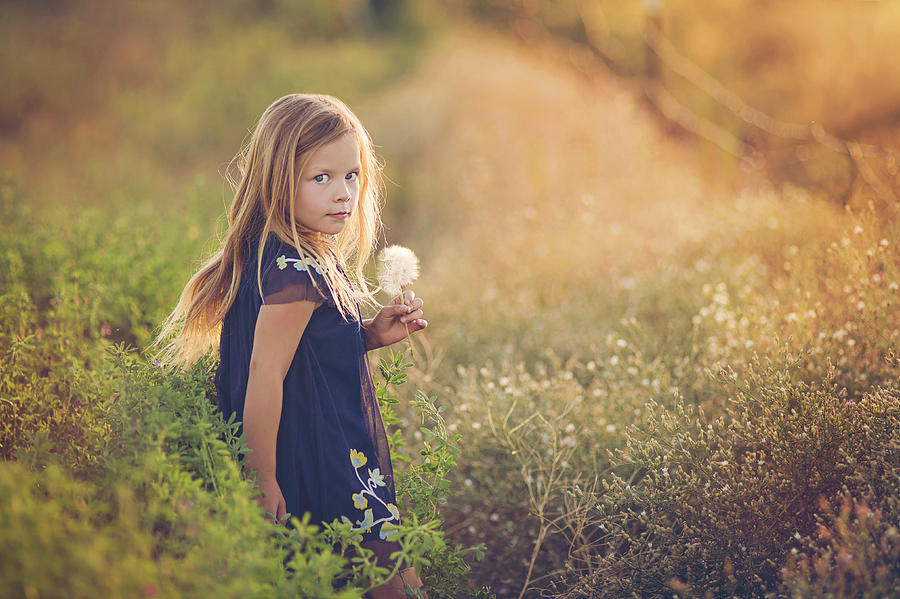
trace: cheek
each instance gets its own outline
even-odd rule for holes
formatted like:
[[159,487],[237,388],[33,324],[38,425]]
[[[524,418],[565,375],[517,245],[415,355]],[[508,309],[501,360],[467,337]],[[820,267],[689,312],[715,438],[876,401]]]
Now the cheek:
[[308,207],[317,200],[316,188],[308,184],[303,184],[297,189],[297,193],[295,197],[295,205],[300,208]]

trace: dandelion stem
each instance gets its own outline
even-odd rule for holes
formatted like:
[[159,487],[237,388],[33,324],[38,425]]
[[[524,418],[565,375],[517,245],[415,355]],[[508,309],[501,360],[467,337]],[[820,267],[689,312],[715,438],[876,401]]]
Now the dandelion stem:
[[[408,321],[405,324],[407,334],[406,337],[410,351],[410,357],[412,358],[414,355],[413,347],[411,341],[411,335],[409,330]],[[403,305],[407,305],[405,301],[405,297],[402,290],[401,291],[399,297]]]

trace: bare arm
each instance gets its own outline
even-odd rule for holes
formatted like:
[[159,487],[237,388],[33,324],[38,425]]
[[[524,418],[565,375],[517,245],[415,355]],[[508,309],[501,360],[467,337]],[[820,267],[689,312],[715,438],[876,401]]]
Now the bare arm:
[[284,379],[302,335],[317,304],[309,301],[300,301],[282,304],[262,305],[257,319],[245,400],[243,426],[246,444],[252,451],[246,458],[246,465],[248,469],[257,471],[257,480],[263,494],[259,499],[261,507],[280,520],[285,512],[284,499],[275,479],[276,461],[276,444],[283,398],[282,392]]

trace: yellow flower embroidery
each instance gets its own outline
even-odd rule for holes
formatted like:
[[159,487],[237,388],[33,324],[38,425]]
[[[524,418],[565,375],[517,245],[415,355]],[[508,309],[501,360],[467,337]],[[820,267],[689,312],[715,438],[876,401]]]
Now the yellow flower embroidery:
[[367,460],[366,456],[361,452],[351,449],[350,452],[350,457],[352,465],[356,468],[360,468],[366,464]]
[[380,530],[379,535],[382,540],[389,540],[398,532],[396,526],[390,522],[386,521],[383,522]]
[[357,521],[358,529],[355,530],[363,530],[366,532],[370,532],[372,527],[375,523],[372,508],[365,509],[363,520]]
[[287,263],[290,262],[294,263],[294,268],[298,271],[307,271],[308,267],[312,267],[318,273],[324,275],[325,269],[318,261],[313,258],[308,256],[304,258],[288,258],[283,254],[276,258],[276,264],[279,269],[283,270],[287,267]]
[[360,493],[356,493],[352,495],[352,497],[354,502],[354,506],[359,509],[365,509],[368,505],[368,500]]

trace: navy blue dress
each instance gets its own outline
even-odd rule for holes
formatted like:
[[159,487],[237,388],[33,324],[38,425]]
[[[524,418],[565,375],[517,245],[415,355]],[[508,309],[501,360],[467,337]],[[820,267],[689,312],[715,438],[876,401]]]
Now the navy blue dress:
[[283,383],[283,401],[276,446],[276,479],[286,502],[286,511],[299,518],[310,511],[312,523],[348,518],[366,546],[375,550],[380,562],[400,545],[384,539],[390,536],[389,525],[399,523],[389,449],[368,364],[364,335],[359,321],[345,321],[338,312],[319,264],[311,258],[301,258],[291,244],[282,242],[273,233],[265,244],[262,265],[262,298],[258,292],[256,270],[256,247],[250,244],[237,296],[223,323],[220,342],[220,361],[215,378],[219,407],[226,420],[234,412],[236,420],[243,421],[243,409],[257,317],[262,305],[308,300],[319,303],[303,333]]

